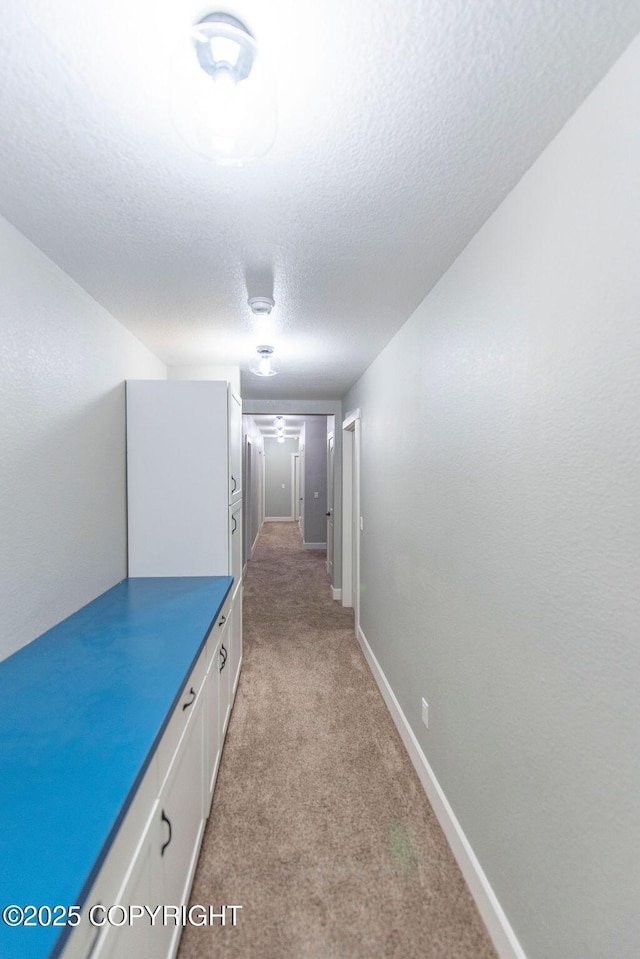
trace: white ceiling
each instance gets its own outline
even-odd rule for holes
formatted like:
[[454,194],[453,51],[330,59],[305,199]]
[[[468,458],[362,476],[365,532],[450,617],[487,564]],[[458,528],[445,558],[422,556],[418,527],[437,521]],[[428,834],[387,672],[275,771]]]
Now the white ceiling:
[[[638,0],[238,0],[201,3],[183,0],[3,0],[0,40],[0,211],[169,365],[241,364],[245,398],[340,398],[405,320],[640,28]],[[169,66],[178,39],[200,16],[219,8],[245,21],[277,68],[279,129],[269,155],[241,169],[219,167],[185,148],[171,124]],[[266,380],[244,372],[256,344],[275,344],[283,372]],[[258,322],[247,307],[247,296],[272,292],[277,304],[270,319]]]

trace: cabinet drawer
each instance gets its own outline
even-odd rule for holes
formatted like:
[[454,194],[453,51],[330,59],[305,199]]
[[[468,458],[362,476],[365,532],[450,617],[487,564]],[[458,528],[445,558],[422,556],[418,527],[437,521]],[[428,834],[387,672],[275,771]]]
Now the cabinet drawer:
[[157,751],[158,761],[158,784],[161,789],[169,771],[174,755],[196,709],[197,702],[206,673],[207,663],[206,644],[187,681],[177,704],[166,727]]

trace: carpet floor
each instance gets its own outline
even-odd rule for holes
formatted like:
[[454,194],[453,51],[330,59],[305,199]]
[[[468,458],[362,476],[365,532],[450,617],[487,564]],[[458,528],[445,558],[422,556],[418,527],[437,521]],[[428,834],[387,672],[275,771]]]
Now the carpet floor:
[[494,949],[354,636],[353,612],[331,600],[324,553],[303,550],[298,526],[292,523],[269,523],[264,526],[248,570],[244,590],[244,661],[219,771],[216,789],[191,895],[192,904],[239,905],[236,925],[185,928],[177,959],[376,959],[496,959]]

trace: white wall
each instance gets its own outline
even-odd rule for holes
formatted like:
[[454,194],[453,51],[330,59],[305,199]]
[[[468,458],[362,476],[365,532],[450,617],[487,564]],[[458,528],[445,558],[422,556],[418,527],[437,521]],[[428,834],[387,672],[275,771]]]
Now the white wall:
[[0,659],[5,657],[126,576],[125,461],[124,379],[129,378],[165,378],[167,368],[95,301],[7,222],[0,218],[0,489]]
[[[362,515],[361,617],[366,636],[529,959],[637,959],[640,948],[640,474],[640,41],[636,41],[548,148],[344,400],[344,409],[362,409]],[[420,723],[420,697],[429,701],[430,729]]]

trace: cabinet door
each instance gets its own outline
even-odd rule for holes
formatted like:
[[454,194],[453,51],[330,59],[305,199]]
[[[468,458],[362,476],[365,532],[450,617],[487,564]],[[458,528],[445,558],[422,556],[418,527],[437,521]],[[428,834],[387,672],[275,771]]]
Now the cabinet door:
[[238,586],[242,581],[242,500],[234,505],[229,507],[229,572],[234,578],[233,591],[237,590]]
[[228,409],[229,431],[228,441],[229,447],[229,504],[235,503],[242,498],[242,401],[229,387],[228,398]]
[[242,658],[242,604],[243,590],[241,584],[235,594],[231,611],[230,640],[230,700],[232,705],[237,687]]
[[[111,925],[106,921],[100,933],[94,950],[89,953],[91,959],[120,959],[124,956],[148,957],[153,955],[154,959],[165,959],[169,945],[168,937],[160,924],[152,927],[149,915],[140,916],[136,913],[131,922],[123,921],[126,915],[124,911],[130,906],[148,906],[152,910],[160,903],[157,891],[154,887],[154,877],[157,873],[157,861],[153,861],[156,854],[151,836],[147,836],[146,840],[139,852],[125,886],[114,903],[105,903],[105,908],[114,907],[109,909],[109,915],[117,925]],[[98,921],[107,920],[101,909],[93,913]]]
[[231,702],[230,695],[231,690],[230,681],[231,666],[229,657],[230,653],[229,647],[230,633],[228,630],[226,635],[220,646],[219,661],[219,686],[218,690],[219,712],[219,723],[221,747],[222,748],[229,718]]
[[224,533],[229,490],[228,441],[228,385],[212,381],[149,381],[128,381],[127,388],[127,463],[129,576],[192,576],[226,574],[227,545]]
[[205,688],[207,717],[206,756],[206,775],[205,810],[208,814],[213,796],[222,747],[220,720],[220,667],[221,657],[220,652],[223,642],[227,648],[227,638],[229,634],[230,625],[227,621],[220,635],[211,637],[211,641],[214,645],[213,654],[207,675]]
[[[204,824],[204,786],[205,696],[200,695],[195,706],[195,712],[187,734],[181,743],[164,787],[160,795],[156,820],[157,847],[159,852],[162,893],[161,903],[177,906],[184,904],[187,900],[197,860]],[[168,948],[159,950],[158,955],[173,955],[181,931],[180,927],[168,926],[166,930],[168,937]]]

